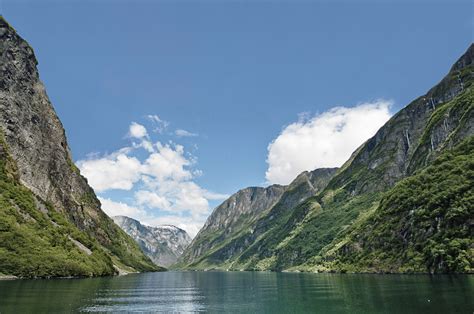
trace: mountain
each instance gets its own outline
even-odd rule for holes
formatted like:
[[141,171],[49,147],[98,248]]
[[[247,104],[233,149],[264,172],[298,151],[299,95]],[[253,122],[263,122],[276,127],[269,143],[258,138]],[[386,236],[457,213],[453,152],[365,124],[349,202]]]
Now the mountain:
[[359,225],[355,225],[353,231],[330,250],[324,254],[324,262],[328,267],[344,271],[395,272],[447,272],[468,273],[473,271],[473,244],[472,235],[474,200],[474,137],[471,136],[453,149],[445,151],[427,168],[401,181],[384,196],[376,212],[366,221]]
[[73,162],[63,127],[50,102],[38,74],[37,63],[33,50],[4,19],[0,16],[0,274],[24,277],[87,276],[113,275],[122,272],[159,270],[140,250],[137,244],[110,219],[101,209],[101,205],[94,192]]
[[[472,210],[474,206],[472,194],[472,173],[474,121],[473,64],[474,48],[472,44],[466,52],[452,67],[446,77],[424,95],[416,99],[395,115],[371,138],[358,148],[324,187],[311,193],[302,201],[274,205],[229,237],[218,239],[211,248],[202,245],[197,237],[183,255],[183,260],[176,266],[188,269],[324,271],[386,272],[473,272]],[[198,235],[208,235],[208,222]],[[221,205],[214,212],[210,219],[221,210]],[[219,234],[224,230],[217,229],[212,232]],[[280,202],[287,197],[282,195]]]
[[191,241],[191,239],[185,231],[177,227],[170,225],[165,225],[156,227],[152,227],[143,225],[137,220],[124,216],[115,216],[113,217],[114,222],[118,225],[137,242],[144,253],[156,264],[160,266],[167,267],[175,263],[180,255],[182,254]]
[[[288,214],[288,210],[299,204],[308,197],[322,190],[336,172],[337,168],[328,168],[326,169],[318,169],[310,172],[306,171],[302,173],[291,183],[287,186],[273,185],[266,188],[256,187],[250,187],[239,191],[233,195],[216,208],[207,220],[205,224],[184,253],[175,267],[196,268],[200,269],[217,268],[223,269],[231,268],[230,263],[249,247],[256,239],[270,232],[268,227],[277,227],[276,218]],[[272,223],[258,224],[259,220],[266,222],[265,218],[269,219]]]

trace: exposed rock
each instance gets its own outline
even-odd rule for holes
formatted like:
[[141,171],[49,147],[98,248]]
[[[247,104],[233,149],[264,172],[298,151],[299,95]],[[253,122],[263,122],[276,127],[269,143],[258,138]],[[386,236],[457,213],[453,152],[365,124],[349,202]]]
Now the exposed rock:
[[185,231],[177,227],[171,225],[167,225],[152,227],[143,225],[137,220],[124,216],[114,216],[113,219],[117,225],[118,225],[137,242],[145,254],[156,264],[160,266],[167,267],[175,263],[180,255],[182,254],[191,241],[191,239]]
[[[15,169],[7,172],[9,184],[21,183],[35,194],[37,210],[46,216],[52,210],[63,216],[76,227],[98,241],[105,251],[118,262],[138,270],[152,270],[157,268],[141,252],[138,247],[101,209],[101,205],[94,192],[73,162],[63,127],[52,106],[38,74],[36,58],[32,49],[1,16],[0,19],[0,135],[5,142],[2,149],[7,149]],[[87,254],[89,248],[84,247],[80,249]],[[50,205],[50,209],[46,210],[45,204]],[[57,223],[50,219],[50,224]]]

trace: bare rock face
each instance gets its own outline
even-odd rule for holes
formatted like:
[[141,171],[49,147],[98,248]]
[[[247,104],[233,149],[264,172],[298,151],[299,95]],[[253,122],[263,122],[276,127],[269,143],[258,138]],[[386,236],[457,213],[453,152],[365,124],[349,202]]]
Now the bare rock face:
[[171,225],[167,225],[152,227],[143,225],[137,220],[124,216],[114,216],[113,219],[118,226],[119,226],[137,242],[144,253],[156,264],[160,266],[167,267],[175,263],[184,251],[191,241],[191,239],[185,231],[177,227]]
[[216,209],[213,212],[204,225],[203,229],[208,229],[209,231],[220,230],[224,230],[228,233],[232,232],[233,225],[237,223],[239,219],[243,215],[257,215],[274,204],[281,196],[285,189],[283,186],[277,185],[273,185],[267,188],[255,187],[251,187],[240,190],[225,201]]
[[[1,38],[0,99],[0,123],[11,154],[17,163],[21,182],[42,199],[52,202],[59,209],[66,213],[83,228],[88,228],[92,229],[96,226],[93,220],[84,213],[88,211],[92,213],[100,206],[92,190],[74,165],[66,139],[64,129],[51,104],[41,81],[36,67],[37,62],[32,49],[28,44],[14,32],[4,20],[0,20],[0,28],[3,34]],[[105,215],[96,211],[95,215]],[[86,204],[86,199],[91,204]]]
[[[94,192],[73,162],[63,127],[52,106],[39,76],[36,58],[32,49],[1,16],[0,19],[0,126],[11,156],[15,161],[18,169],[19,181],[42,200],[50,204],[81,230],[89,234],[120,258],[127,256],[129,261],[145,259],[131,240],[101,209],[101,205]],[[138,254],[137,258],[130,256]],[[144,264],[150,263],[147,259]]]

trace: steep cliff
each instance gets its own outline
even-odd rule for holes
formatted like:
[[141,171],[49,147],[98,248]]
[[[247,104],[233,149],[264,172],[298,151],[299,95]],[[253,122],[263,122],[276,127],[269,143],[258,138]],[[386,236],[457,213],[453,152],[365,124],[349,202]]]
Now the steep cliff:
[[137,242],[144,253],[156,264],[160,266],[167,267],[175,263],[184,251],[191,241],[191,239],[185,231],[177,227],[171,225],[167,225],[152,227],[143,225],[137,220],[124,216],[114,216],[113,219],[117,225],[118,225]]
[[[157,269],[140,250],[134,241],[119,228],[114,223],[101,209],[101,205],[93,191],[72,161],[64,130],[49,100],[36,68],[37,62],[33,50],[1,16],[0,19],[0,135],[2,143],[2,171],[1,210],[0,272],[23,276],[103,275],[116,273],[118,268],[130,271],[153,270]],[[78,259],[82,259],[90,264],[87,268],[79,265]],[[31,252],[26,251],[31,245]]]
[[[457,147],[464,141],[469,141],[474,133],[473,68],[474,48],[472,44],[464,55],[455,63],[445,78],[425,94],[412,102],[394,116],[371,138],[355,151],[351,157],[323,187],[308,194],[298,202],[280,205],[287,197],[283,195],[277,203],[258,217],[243,232],[217,240],[211,248],[201,247],[196,239],[184,254],[186,263],[177,266],[195,269],[210,269],[214,268],[264,270],[344,271],[393,271],[400,272],[419,271],[432,272],[473,271],[472,252],[474,245],[467,235],[472,233],[470,221],[447,218],[459,213],[459,217],[472,216],[472,196],[456,193],[463,190],[472,179],[469,175],[470,163],[464,160],[472,157],[472,145]],[[447,206],[437,213],[425,214],[431,210],[436,211],[427,197],[414,203],[423,215],[423,226],[415,225],[416,219],[405,219],[405,215],[412,212],[404,207],[407,203],[398,201],[393,207],[385,201],[402,192],[409,196],[407,184],[415,183],[417,189],[431,191],[433,199],[445,197],[452,199],[452,204],[440,202],[437,206]],[[440,167],[427,168],[444,156],[459,157],[453,166],[445,163],[445,167],[456,167],[455,172],[446,171],[445,176],[429,176],[429,171],[442,171]],[[418,247],[428,243],[431,250],[413,253],[417,258],[414,264],[406,264],[407,254],[402,257],[399,242],[401,233],[405,247]],[[452,189],[447,194],[437,187],[437,179],[440,185],[453,184]],[[444,256],[442,251],[449,247],[449,243],[453,243],[459,248]],[[386,242],[370,235],[372,228],[376,229]],[[387,254],[380,263],[374,262],[370,257],[381,259],[381,251]],[[362,260],[357,263],[350,253],[355,251]],[[394,186],[406,177],[409,183]],[[397,250],[383,245],[397,244]],[[420,178],[428,180],[425,186],[419,182]],[[287,189],[286,194],[300,189]],[[417,229],[427,227],[426,233]],[[385,224],[384,219],[391,219],[390,223]],[[189,259],[190,252],[196,253]],[[393,262],[399,266],[390,267]],[[426,168],[424,175],[419,172]]]

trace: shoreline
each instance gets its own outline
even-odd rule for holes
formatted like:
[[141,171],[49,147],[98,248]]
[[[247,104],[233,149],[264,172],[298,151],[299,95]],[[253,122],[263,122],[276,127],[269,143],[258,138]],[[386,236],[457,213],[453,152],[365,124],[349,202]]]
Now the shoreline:
[[[442,276],[472,276],[474,273],[437,273],[433,274],[428,272],[424,273],[382,273],[358,272],[360,273],[352,272],[353,273],[345,272],[310,272],[298,271],[300,272],[292,271],[257,271],[253,270],[237,271],[215,270],[173,270],[169,272],[191,272],[210,273],[214,272],[225,273],[231,272],[266,273],[298,274],[319,275],[358,275],[365,276],[369,275],[384,276],[427,276],[431,277]],[[77,279],[83,279],[104,278],[108,277],[110,278],[127,276],[128,275],[133,275],[151,273],[155,272],[135,272],[137,273],[120,274],[109,276],[80,277],[71,276],[69,277],[19,277],[12,275],[0,275],[0,281],[27,280],[51,280],[60,279],[64,280]]]
[[12,275],[6,275],[0,274],[0,281],[7,280],[15,280],[20,279],[19,277]]

